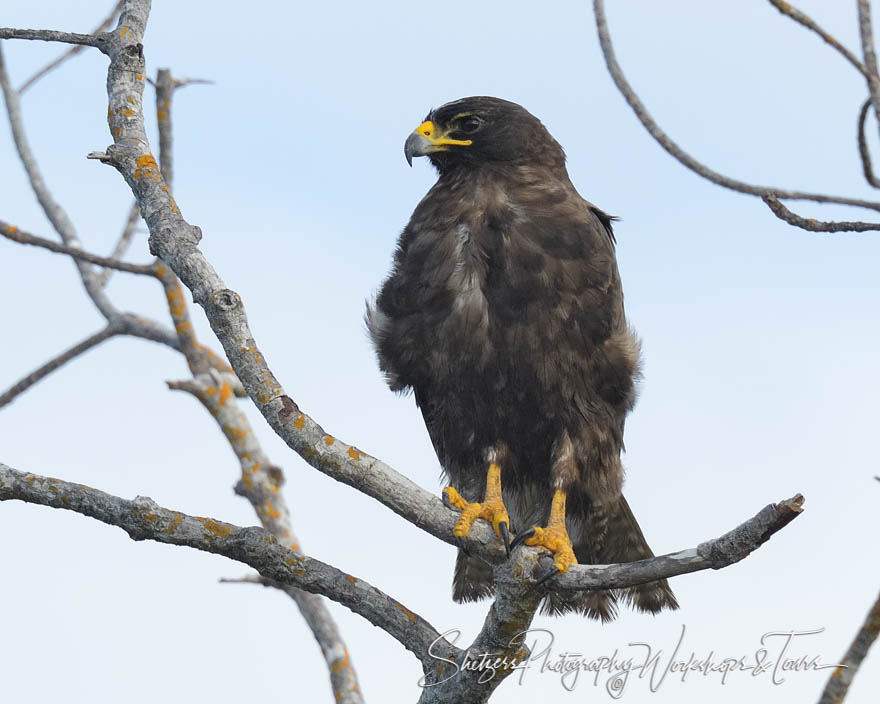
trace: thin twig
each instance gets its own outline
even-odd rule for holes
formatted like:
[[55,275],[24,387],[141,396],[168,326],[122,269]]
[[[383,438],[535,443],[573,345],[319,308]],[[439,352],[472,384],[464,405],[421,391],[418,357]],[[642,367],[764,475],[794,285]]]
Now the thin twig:
[[811,232],[825,232],[829,233],[844,232],[860,232],[880,230],[880,224],[857,221],[821,221],[811,218],[803,218],[790,210],[780,203],[778,199],[770,195],[766,195],[761,198],[777,217],[790,224]]
[[867,72],[864,66],[855,55],[845,47],[835,38],[804,13],[783,0],[769,0],[770,3],[783,14],[789,17],[820,36],[824,41],[835,49],[861,73],[867,77]]
[[869,184],[876,188],[880,188],[880,182],[873,173],[872,163],[865,133],[865,126],[868,112],[872,104],[872,99],[868,98],[863,104],[860,110],[858,122],[857,135],[858,146],[863,168],[864,175]]
[[74,247],[70,247],[32,234],[19,229],[15,226],[0,220],[0,234],[8,239],[22,244],[40,247],[54,252],[68,255],[76,259],[92,263],[123,272],[156,277],[157,274],[152,264],[142,265],[132,264],[111,258],[93,254]]
[[[15,145],[33,191],[43,211],[65,245],[74,249],[83,249],[72,222],[63,208],[55,201],[44,180],[28,143],[21,114],[18,94],[12,89],[5,65],[2,48],[0,45],[0,85],[4,94],[9,121]],[[117,313],[116,309],[97,282],[95,272],[90,265],[80,260],[75,260],[80,276],[88,294],[100,312],[109,322]]]
[[[34,193],[46,216],[67,247],[79,251],[83,249],[75,229],[66,212],[54,199],[46,185],[27,140],[21,115],[18,94],[12,89],[6,68],[2,48],[0,44],[0,86],[4,95],[9,120],[14,142]],[[91,300],[108,321],[123,326],[123,333],[162,343],[174,349],[179,349],[179,342],[173,332],[142,316],[134,316],[117,310],[98,281],[97,272],[87,262],[74,258],[84,286]]]
[[207,372],[211,367],[210,362],[203,353],[204,348],[197,342],[195,334],[180,282],[171,270],[160,260],[156,260],[153,270],[163,286],[170,315],[181,346],[181,350],[186,358],[190,371],[195,375]]
[[[81,52],[85,48],[82,44],[72,47],[64,52],[54,60],[38,71],[23,83],[18,89],[19,96],[22,94],[31,87],[39,80],[64,62]],[[92,36],[99,35],[109,28],[118,14],[124,1],[120,0],[115,5],[111,12],[91,33]]]
[[610,74],[616,85],[650,135],[671,155],[688,168],[704,178],[716,184],[732,190],[760,197],[767,196],[779,199],[806,200],[823,203],[832,203],[880,210],[880,202],[871,201],[755,185],[727,177],[711,169],[695,159],[686,152],[661,129],[651,116],[627,80],[616,59],[607,24],[603,0],[594,0],[594,9],[601,48]]
[[[870,0],[858,0],[858,8],[859,26],[865,67],[867,72],[866,77],[875,115],[880,116],[880,74],[878,74],[878,66],[873,34]],[[880,128],[880,120],[877,127]]]
[[173,191],[173,141],[171,116],[172,100],[175,84],[169,69],[158,69],[155,83],[156,99],[156,113],[159,136],[159,165],[167,186]]
[[0,396],[0,408],[6,406],[22,393],[67,363],[108,339],[121,333],[119,325],[112,323],[97,333],[90,336],[56,356],[17,382]]
[[96,36],[89,34],[72,33],[52,30],[41,30],[23,29],[0,27],[0,39],[18,39],[65,43],[99,48],[103,45],[104,39],[102,35]]
[[844,701],[849,687],[870,648],[880,633],[880,596],[869,611],[864,622],[843,658],[840,667],[835,668],[827,683],[818,704],[840,704]]
[[174,79],[174,89],[176,90],[191,85],[215,85],[213,80],[193,78],[183,78],[181,79]]
[[[136,201],[131,205],[126,222],[119,239],[112,252],[109,256],[110,259],[120,259],[124,256],[128,249],[141,219],[139,206]],[[114,269],[106,267],[97,275],[96,280],[101,287],[105,287],[108,283],[113,273]]]

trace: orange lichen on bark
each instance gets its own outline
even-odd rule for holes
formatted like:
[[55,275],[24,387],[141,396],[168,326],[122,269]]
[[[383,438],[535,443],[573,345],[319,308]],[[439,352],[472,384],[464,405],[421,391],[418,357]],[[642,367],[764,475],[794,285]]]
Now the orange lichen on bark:
[[346,579],[351,583],[354,584],[358,581],[357,578],[354,577],[350,575],[346,575]]
[[176,512],[172,519],[164,530],[163,533],[170,534],[174,532],[180,523],[182,518],[182,514]]
[[231,525],[219,522],[215,520],[207,518],[199,517],[198,519],[205,527],[206,531],[215,537],[222,538],[227,538],[231,533],[233,529]]
[[402,605],[400,604],[395,604],[395,607],[400,610],[406,615],[410,622],[415,622],[415,614]]
[[336,439],[332,436],[328,435],[324,437],[324,441],[325,443],[328,447],[333,445]]
[[151,153],[140,157],[136,161],[137,167],[133,176],[135,179],[139,179],[144,176],[158,180],[159,176],[159,169],[154,157]]
[[294,422],[294,427],[299,430],[303,430],[305,421],[305,416],[301,414]]
[[353,446],[348,449],[348,453],[349,457],[356,461],[360,460],[360,454],[358,450]]
[[265,511],[270,517],[275,519],[280,518],[281,514],[274,506],[273,502],[270,500],[266,500],[265,505]]
[[[226,403],[232,395],[232,390],[229,384],[228,385],[225,381],[221,383],[218,399],[218,402],[221,406],[226,404]],[[252,471],[256,471],[256,468],[252,470]],[[259,466],[257,464],[257,469]]]
[[350,659],[349,654],[346,647],[344,649],[344,653],[342,657],[331,663],[331,668],[332,672],[337,673],[350,665]]

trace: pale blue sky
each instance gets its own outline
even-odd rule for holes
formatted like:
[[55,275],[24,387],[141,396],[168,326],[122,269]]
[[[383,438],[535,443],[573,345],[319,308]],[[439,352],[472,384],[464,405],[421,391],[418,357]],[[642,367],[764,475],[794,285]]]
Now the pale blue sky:
[[[653,618],[626,612],[608,627],[576,618],[535,620],[556,633],[556,649],[598,657],[641,640],[668,652],[686,625],[684,651],[735,657],[755,652],[765,631],[825,628],[796,651],[832,662],[843,653],[877,593],[878,466],[876,459],[880,295],[877,284],[879,234],[815,235],[777,221],[760,201],[722,190],[686,171],[651,141],[612,84],[600,55],[589,3],[486,2],[455,6],[402,3],[172,3],[156,1],[144,43],[148,66],[217,82],[180,91],[174,105],[176,197],[186,218],[204,230],[203,249],[229,286],[242,293],[258,344],[290,395],[330,432],[382,458],[426,488],[440,492],[439,469],[415,404],[386,390],[362,327],[363,305],[385,277],[397,235],[435,176],[423,159],[407,169],[402,143],[431,107],[465,95],[488,94],[515,100],[540,117],[568,152],[570,175],[583,196],[618,217],[618,254],[630,319],[644,341],[645,375],[640,401],[627,424],[626,493],[656,553],[690,547],[730,529],[769,502],[803,492],[805,515],[739,566],[673,579],[682,610]],[[70,513],[9,502],[0,504],[0,600],[5,605],[0,632],[0,674],[5,702],[184,700],[329,702],[328,676],[310,635],[289,599],[269,590],[216,583],[248,570],[221,558],[173,547],[131,542],[123,532]],[[607,3],[620,64],[657,119],[691,153],[722,172],[753,182],[866,197],[853,135],[865,81],[823,43],[764,3],[619,2]],[[187,376],[182,358],[154,344],[125,339],[104,344],[0,411],[0,460],[17,468],[88,484],[122,496],[148,495],[167,507],[247,525],[257,522],[248,504],[231,493],[238,467],[210,417],[188,396],[167,391],[163,381]],[[308,552],[380,587],[443,630],[460,628],[471,637],[482,622],[486,605],[455,606],[448,597],[454,551],[294,457],[248,405],[248,412],[273,461],[284,468],[296,530]],[[118,173],[84,157],[108,144],[104,57],[90,50],[26,93],[21,106],[46,179],[91,251],[107,252],[119,234],[131,198]],[[69,260],[0,241],[0,319],[8,335],[0,353],[3,389],[50,356],[102,326]],[[369,702],[415,702],[419,666],[394,640],[341,607],[333,606]],[[624,702],[813,701],[828,672],[793,674],[778,688],[767,677],[670,681],[652,695],[644,681],[630,683]],[[52,237],[18,165],[7,129],[0,130],[0,218]],[[88,31],[111,2],[54,2],[4,7],[3,25]],[[585,680],[570,694],[549,674],[534,673],[521,686],[509,680],[496,696],[506,702],[607,700]],[[157,285],[117,273],[109,289],[118,306],[166,320]],[[859,46],[854,5],[811,1],[798,4],[851,48]],[[58,46],[4,41],[7,63],[18,84],[57,52]],[[874,652],[851,690],[851,704],[874,701],[880,677]],[[868,217],[856,211],[796,204],[805,217]],[[143,232],[129,254],[135,262],[149,259]],[[210,340],[201,311],[196,326]]]

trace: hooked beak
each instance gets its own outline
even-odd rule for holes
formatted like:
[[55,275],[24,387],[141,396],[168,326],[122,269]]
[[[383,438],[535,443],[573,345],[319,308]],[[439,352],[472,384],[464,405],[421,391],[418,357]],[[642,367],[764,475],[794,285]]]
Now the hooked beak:
[[449,146],[468,146],[472,144],[472,140],[463,140],[448,138],[443,130],[438,130],[434,123],[429,120],[418,126],[405,142],[404,151],[408,164],[412,167],[412,157],[422,156],[441,151],[447,151]]

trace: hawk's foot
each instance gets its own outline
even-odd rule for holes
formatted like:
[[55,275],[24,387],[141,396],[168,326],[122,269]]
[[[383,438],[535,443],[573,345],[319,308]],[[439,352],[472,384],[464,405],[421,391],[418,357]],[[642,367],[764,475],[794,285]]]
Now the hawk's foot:
[[510,551],[509,528],[510,522],[508,513],[502,499],[500,474],[501,470],[498,464],[491,462],[488,469],[485,497],[483,502],[469,502],[462,497],[456,489],[450,486],[444,489],[444,498],[451,506],[461,510],[461,515],[453,529],[453,534],[458,538],[462,539],[468,536],[476,519],[481,518],[490,522],[497,535],[501,538],[508,555]]
[[535,526],[522,534],[518,535],[512,547],[522,542],[529,546],[546,548],[554,555],[553,569],[541,578],[538,583],[542,584],[557,574],[565,573],[570,566],[577,563],[572,544],[566,528],[565,515],[566,493],[558,488],[553,495],[550,515],[546,527]]

